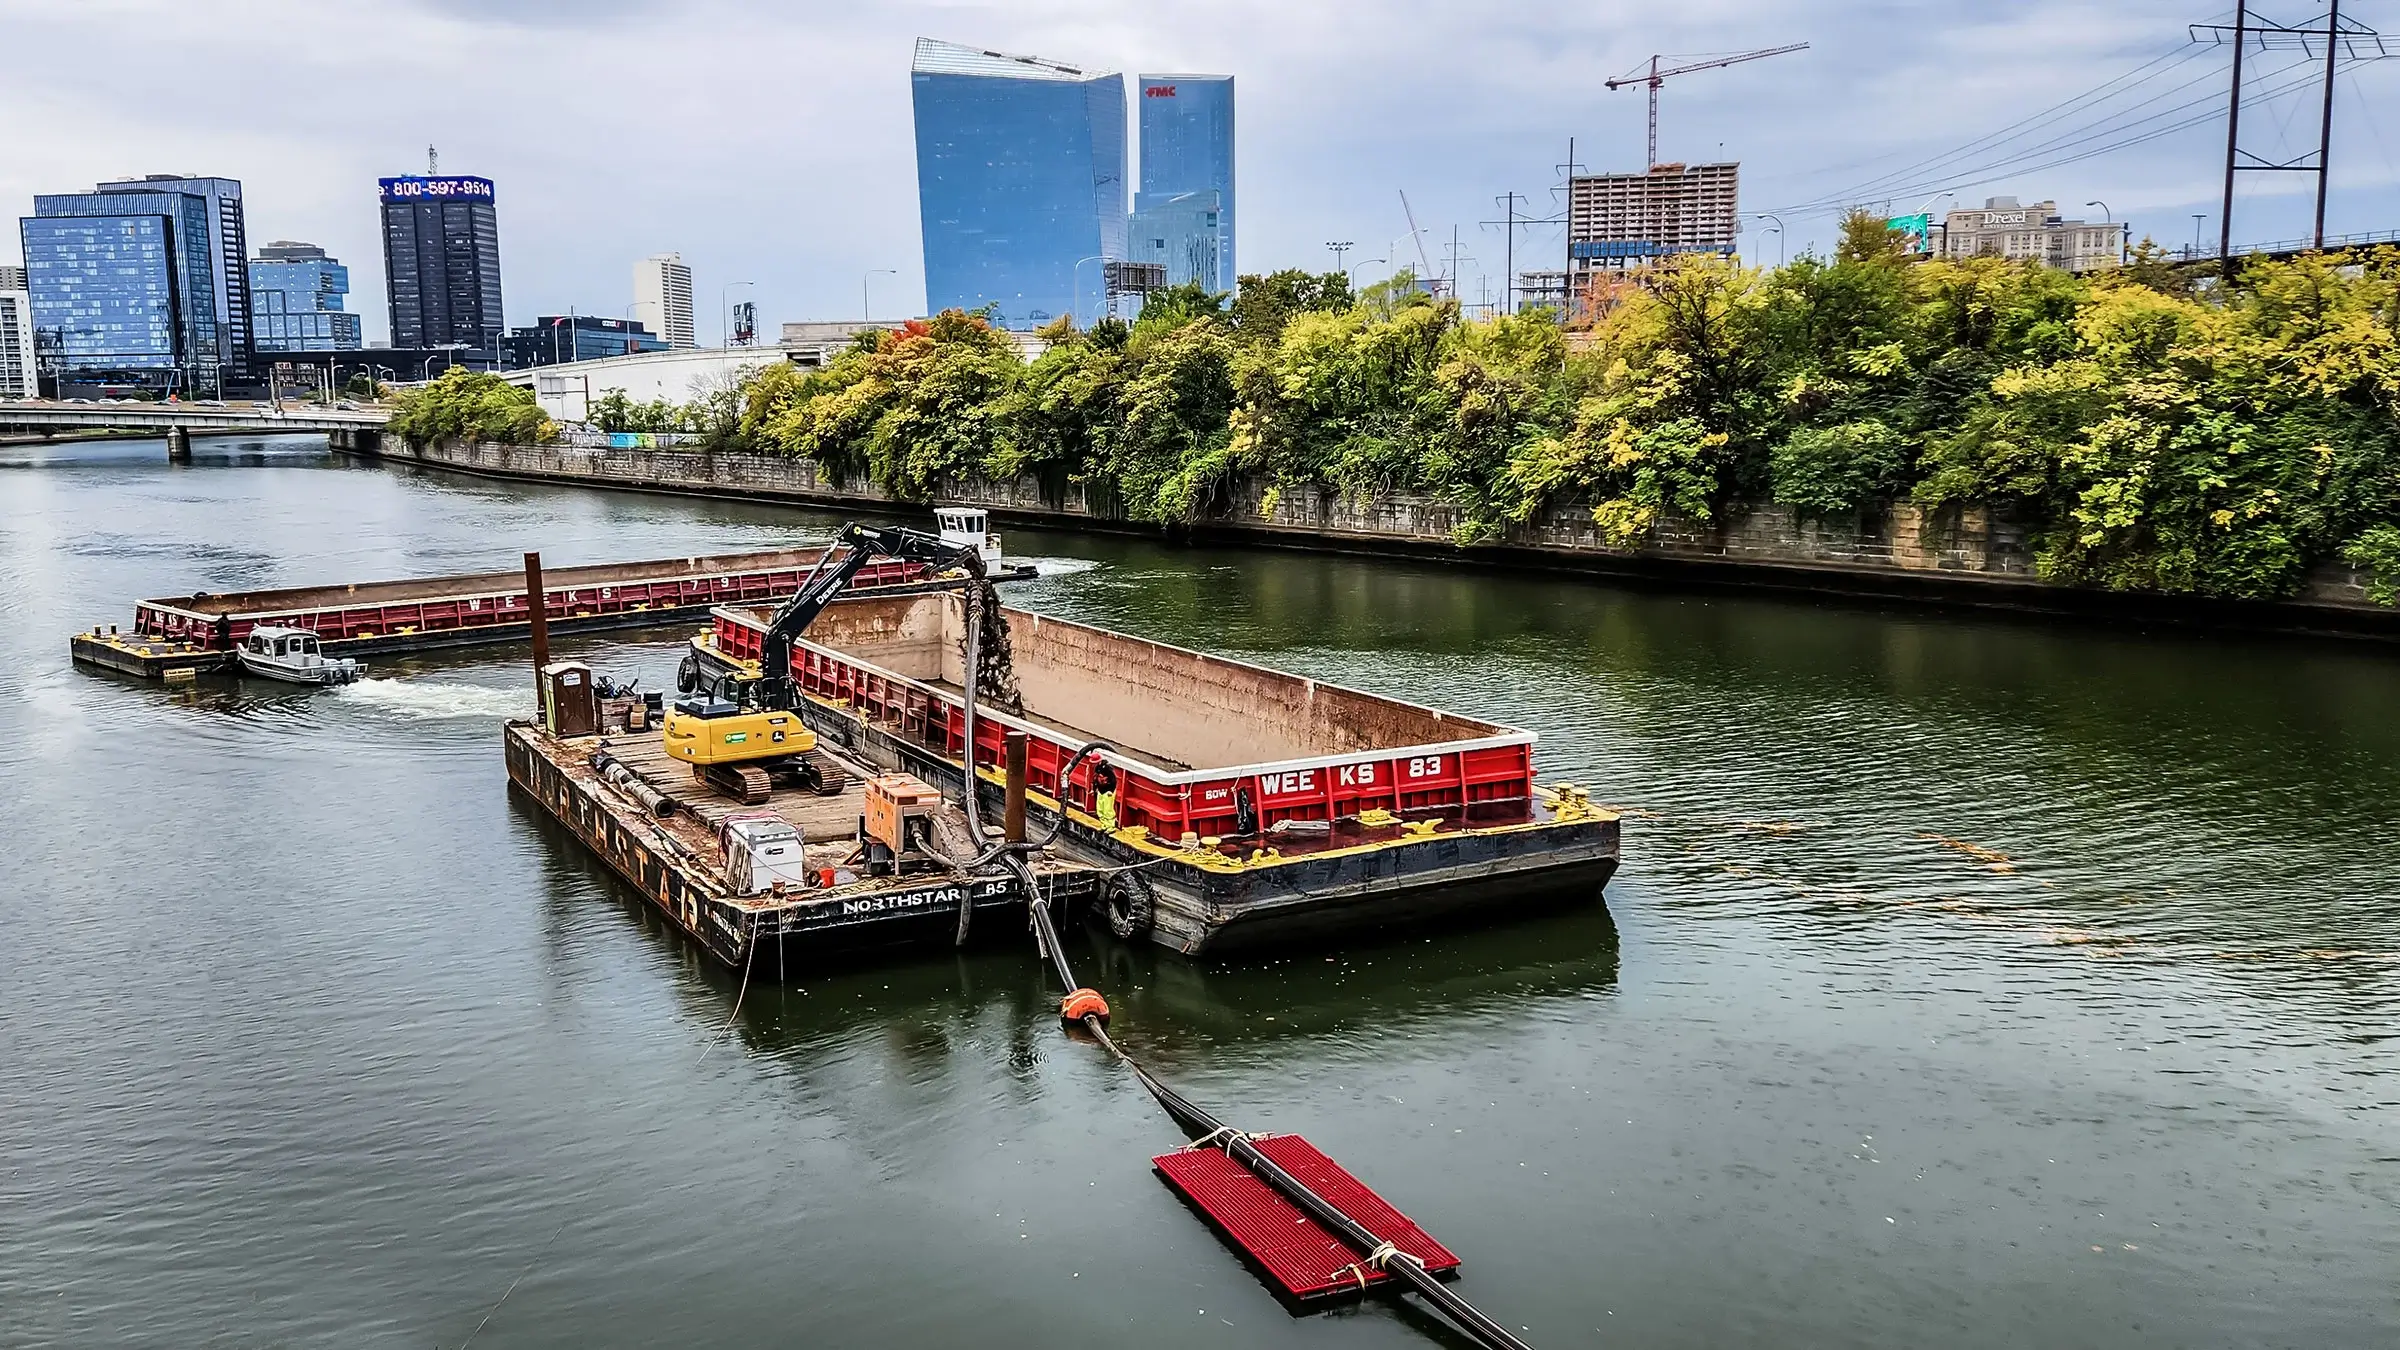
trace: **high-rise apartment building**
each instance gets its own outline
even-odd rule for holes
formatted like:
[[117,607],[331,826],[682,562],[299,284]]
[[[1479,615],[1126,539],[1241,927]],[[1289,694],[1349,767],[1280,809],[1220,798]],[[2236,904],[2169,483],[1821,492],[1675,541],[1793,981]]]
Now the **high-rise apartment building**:
[[231,179],[155,175],[99,185],[93,192],[36,196],[35,215],[19,222],[36,329],[55,334],[62,368],[78,384],[120,385],[165,393],[214,394],[250,372],[250,306],[240,183]]
[[1125,84],[1120,74],[919,38],[912,68],[912,90],[928,310],[991,308],[1002,327],[1031,328],[1068,313],[1087,323],[1103,310],[1107,261],[1127,259],[1127,154]]
[[0,266],[0,400],[34,398],[38,391],[38,369],[30,293],[26,290],[23,269]]
[[1166,262],[1170,285],[1195,279],[1215,290],[1232,291],[1236,286],[1235,235],[1235,108],[1233,76],[1184,74],[1138,76],[1139,192],[1135,202],[1134,259]]
[[402,176],[379,179],[385,265],[391,318],[390,341],[393,347],[426,349],[456,343],[495,352],[503,333],[502,296],[494,185],[488,178],[453,176]]
[[696,347],[691,271],[677,253],[663,253],[638,261],[634,266],[634,319],[674,348],[687,349]]
[[356,350],[363,345],[361,316],[345,312],[344,299],[350,289],[348,269],[317,245],[294,241],[275,241],[261,248],[249,266],[254,348],[259,351],[317,351]]

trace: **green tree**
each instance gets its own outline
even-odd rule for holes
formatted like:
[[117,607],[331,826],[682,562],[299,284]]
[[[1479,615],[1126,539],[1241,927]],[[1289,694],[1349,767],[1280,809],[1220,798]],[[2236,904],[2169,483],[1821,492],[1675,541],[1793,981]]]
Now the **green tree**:
[[1349,309],[1354,301],[1348,275],[1338,271],[1315,275],[1298,269],[1285,269],[1265,275],[1241,275],[1230,312],[1235,328],[1244,340],[1260,343],[1274,343],[1292,318],[1303,313],[1334,313]]
[[458,438],[514,444],[532,444],[555,439],[558,428],[541,413],[532,391],[512,385],[495,375],[450,366],[433,382],[402,394],[386,429],[416,444]]

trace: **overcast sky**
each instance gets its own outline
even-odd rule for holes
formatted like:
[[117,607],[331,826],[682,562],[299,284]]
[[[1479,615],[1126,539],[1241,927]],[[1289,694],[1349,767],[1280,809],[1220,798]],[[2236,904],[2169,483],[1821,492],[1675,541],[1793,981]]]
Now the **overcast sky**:
[[[1867,0],[1683,0],[1677,4],[1281,0],[848,2],[391,0],[0,0],[8,57],[0,94],[0,213],[29,215],[32,195],[145,172],[209,173],[243,180],[253,243],[288,237],[323,244],[348,263],[370,341],[386,331],[374,179],[423,169],[426,144],[439,145],[443,170],[496,180],[509,321],[552,312],[623,313],[635,258],[675,249],[694,267],[702,341],[715,341],[725,284],[752,281],[763,322],[857,316],[869,268],[879,317],[923,306],[907,66],[918,34],[1123,71],[1222,72],[1237,76],[1241,270],[1329,266],[1326,240],[1355,240],[1351,262],[1414,254],[1399,194],[1404,189],[1437,265],[1457,227],[1465,296],[1499,290],[1505,253],[1495,196],[1513,190],[1548,215],[1570,136],[1580,163],[1601,171],[1642,167],[1644,97],[1601,84],[1659,53],[1723,52],[1806,40],[1812,50],[1670,80],[1663,95],[1661,158],[1741,160],[1744,211],[1774,211],[1859,189],[1901,213],[1944,186],[1972,205],[1992,192],[2058,200],[2074,215],[2095,197],[2166,243],[2190,241],[2198,211],[2213,243],[2224,144],[2222,51],[2183,53],[2187,23],[2210,15],[2161,0],[2044,0],[1988,6]],[[2400,228],[2400,60],[2340,76],[2331,231]],[[2131,122],[2215,93],[2206,122],[2071,164],[2051,162],[2095,149],[2071,116],[1984,154],[1922,171],[1911,167],[2117,77],[2148,70],[2109,106]],[[2258,176],[2237,211],[2236,239],[2289,237],[2307,228],[2303,175]],[[2313,148],[2316,111],[2293,95],[2249,116],[2267,153]],[[1758,230],[1743,241],[1754,260],[1828,237],[1828,213],[1781,211],[1788,240]],[[1519,231],[1517,267],[1557,256],[1553,227]],[[2400,33],[2392,0],[2356,0],[2349,13]],[[1986,163],[2052,138],[2064,141],[1981,183]],[[2319,11],[2306,3],[2267,12],[2297,24]]]

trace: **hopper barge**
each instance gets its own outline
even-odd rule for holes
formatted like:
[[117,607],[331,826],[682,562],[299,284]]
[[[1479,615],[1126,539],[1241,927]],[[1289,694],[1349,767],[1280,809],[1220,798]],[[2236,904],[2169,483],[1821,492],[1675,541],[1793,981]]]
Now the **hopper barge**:
[[[526,574],[510,571],[160,598],[138,602],[129,632],[103,624],[73,635],[70,649],[75,662],[153,680],[235,670],[238,650],[252,630],[263,625],[314,632],[325,656],[356,658],[528,639],[530,622]],[[766,600],[790,593],[824,555],[819,547],[553,568],[541,581],[549,629],[560,634],[702,620],[715,605]],[[921,588],[939,583],[922,562],[887,559],[864,568],[852,583],[854,589]],[[1016,580],[1033,574],[1029,565],[992,566],[995,580]]]
[[[977,706],[975,746],[966,745],[962,691],[967,603],[957,592],[853,596],[827,608],[791,651],[797,713],[821,741],[872,770],[910,773],[957,799],[971,782],[997,812],[1003,793],[1004,738],[1025,734],[1030,808],[1046,825],[1063,814],[1056,852],[1097,871],[1097,904],[1116,934],[1191,954],[1461,912],[1509,913],[1543,900],[1596,899],[1618,865],[1618,817],[1573,785],[1536,783],[1532,732],[1029,612],[1004,608],[1021,710]],[[764,606],[720,605],[692,649],[703,678],[754,676],[772,612]],[[1059,771],[1093,740],[1109,745],[1060,782]]]

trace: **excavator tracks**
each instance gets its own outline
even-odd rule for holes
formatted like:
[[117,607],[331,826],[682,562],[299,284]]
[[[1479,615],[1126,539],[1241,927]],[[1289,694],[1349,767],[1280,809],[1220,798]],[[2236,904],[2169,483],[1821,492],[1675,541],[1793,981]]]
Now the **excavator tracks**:
[[763,804],[770,798],[773,780],[765,769],[749,765],[711,765],[698,769],[705,782],[718,793],[747,805]]
[[846,789],[850,780],[848,772],[823,751],[811,749],[797,756],[801,770],[801,783],[818,796],[837,796]]

